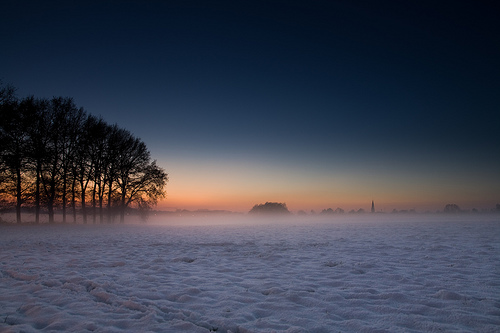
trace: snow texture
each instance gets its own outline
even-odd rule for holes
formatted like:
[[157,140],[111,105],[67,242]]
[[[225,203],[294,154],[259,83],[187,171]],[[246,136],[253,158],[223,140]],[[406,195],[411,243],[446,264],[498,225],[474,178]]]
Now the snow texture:
[[44,226],[0,226],[0,332],[72,331],[77,332],[395,332],[498,332],[500,327],[500,222],[496,219],[477,221],[397,221],[375,222],[331,221],[279,224],[206,225]]

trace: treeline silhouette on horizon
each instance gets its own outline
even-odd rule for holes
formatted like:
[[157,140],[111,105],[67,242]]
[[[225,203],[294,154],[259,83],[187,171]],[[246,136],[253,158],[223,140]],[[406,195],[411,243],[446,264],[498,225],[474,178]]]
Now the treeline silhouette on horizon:
[[[258,215],[275,214],[284,214],[282,215],[293,214],[288,209],[286,203],[272,202],[267,202],[263,204],[255,204],[248,214]],[[310,215],[337,215],[346,214],[345,210],[339,207],[334,210],[331,208],[323,209],[321,212],[317,213],[312,209],[309,214],[303,210],[298,210],[297,215],[301,216]],[[463,210],[456,204],[446,204],[442,212],[437,211],[436,213],[454,214],[467,213],[469,212],[474,213],[480,213],[480,211],[473,208],[471,211]],[[408,210],[398,210],[394,209],[391,213],[396,214],[417,214],[416,210],[412,209]],[[351,209],[347,214],[363,214],[368,213],[362,207],[357,210]],[[488,211],[481,211],[489,213],[493,212],[500,213],[500,204],[496,204],[495,208]],[[385,212],[378,212],[374,210],[370,213],[380,214],[381,213],[385,214]]]
[[[474,213],[500,213],[500,204],[496,204],[494,208],[487,210],[484,209],[480,211],[474,207],[470,210],[465,210],[461,209],[458,205],[454,204],[446,204],[442,211],[437,211],[433,212],[427,211],[423,213],[436,213],[451,214]],[[339,207],[334,210],[331,208],[324,209],[320,212],[316,213],[313,209],[309,214],[303,210],[300,210],[296,213],[299,215],[330,215],[353,214],[364,214],[368,212],[362,208],[355,210],[353,209],[347,212]],[[382,214],[390,213],[393,214],[419,214],[415,209],[404,209],[400,210],[394,209],[389,212],[375,211],[369,213]]]
[[[275,214],[284,214],[282,215],[293,214],[288,209],[286,203],[272,202],[267,202],[263,204],[255,204],[248,214],[258,215]],[[317,213],[312,209],[309,214],[303,210],[298,210],[297,215],[301,216],[308,215],[338,215],[346,213],[344,209],[339,207],[334,210],[331,208],[323,209],[321,212]],[[470,211],[462,210],[457,204],[446,204],[442,212],[441,213],[451,214],[466,213]],[[416,210],[412,209],[408,210],[399,210],[394,209],[391,213],[408,214],[417,214]],[[347,214],[363,214],[367,213],[362,207],[357,210],[350,210]],[[495,212],[500,213],[500,204],[497,204],[496,207],[488,212]],[[473,209],[469,212],[475,213],[479,213],[478,209]],[[374,210],[370,212],[378,214],[384,212],[377,212]]]
[[81,215],[85,224],[90,213],[94,222],[111,222],[118,214],[122,223],[127,210],[132,207],[141,210],[149,210],[164,196],[168,175],[152,158],[144,142],[116,124],[112,125],[76,106],[72,98],[65,97],[39,98],[32,96],[17,98],[13,86],[3,86],[0,81],[0,204],[3,209],[15,208],[16,222],[21,223],[22,207],[33,208],[35,216],[35,223],[39,222],[41,213],[47,211],[49,223],[53,223],[56,208],[61,212],[63,222],[67,222],[68,209],[72,210],[73,222],[77,222],[77,214]]

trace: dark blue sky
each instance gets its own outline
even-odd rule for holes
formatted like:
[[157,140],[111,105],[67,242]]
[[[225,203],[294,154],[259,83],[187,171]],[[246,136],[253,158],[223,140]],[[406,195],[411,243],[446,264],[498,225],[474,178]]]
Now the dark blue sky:
[[[170,175],[169,207],[232,208],[241,209],[258,201],[274,200],[291,202],[296,209],[342,204],[355,206],[373,197],[387,204],[386,209],[403,206],[441,207],[450,200],[469,206],[489,207],[500,198],[500,33],[498,6],[476,1],[258,1],[22,1],[1,1],[0,20],[1,36],[0,79],[18,87],[20,96],[31,94],[41,97],[69,96],[90,112],[128,129],[143,139]],[[237,204],[226,200],[238,193],[228,182],[255,194]],[[252,170],[262,169],[252,177],[266,178],[259,190],[251,189],[247,167]],[[288,186],[301,176],[310,184]],[[300,204],[310,197],[320,198],[318,204]],[[187,187],[198,201],[189,205]],[[217,202],[213,187],[221,188]],[[199,189],[194,190],[193,178],[199,182]],[[422,187],[418,197],[414,187]],[[313,185],[316,178],[322,186]]]

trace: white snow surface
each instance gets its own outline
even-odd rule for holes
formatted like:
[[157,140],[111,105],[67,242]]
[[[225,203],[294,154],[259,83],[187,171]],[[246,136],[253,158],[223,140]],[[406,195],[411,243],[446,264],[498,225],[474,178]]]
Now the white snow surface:
[[500,332],[500,222],[498,217],[473,221],[469,219],[423,221],[422,216],[406,222],[394,218],[384,221],[337,219],[301,222],[297,219],[279,223],[224,222],[219,225],[198,223],[165,223],[161,225],[112,225],[0,226],[0,332],[52,332],[61,331],[84,332],[395,332]]

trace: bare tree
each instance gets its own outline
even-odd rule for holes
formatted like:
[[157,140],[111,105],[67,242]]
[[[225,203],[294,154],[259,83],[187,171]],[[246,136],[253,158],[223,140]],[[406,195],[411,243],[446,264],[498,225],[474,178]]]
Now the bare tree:
[[17,223],[21,223],[21,207],[25,200],[24,195],[27,188],[26,184],[27,180],[25,174],[26,174],[25,165],[28,159],[26,151],[27,143],[27,133],[25,129],[26,120],[21,112],[19,112],[19,102],[14,94],[15,90],[13,87],[1,88],[0,95],[0,154],[2,178],[1,191],[2,195],[7,197],[7,202],[9,196],[15,198],[16,216]]
[[[78,151],[79,145],[85,135],[82,131],[83,123],[86,115],[83,108],[77,108],[72,99],[67,99],[63,101],[60,129],[61,137],[60,143],[62,188],[61,191],[61,197],[63,220],[64,224],[66,221],[66,212],[67,204],[68,184],[69,182],[74,183],[74,178],[73,167],[78,154],[82,151]],[[75,198],[73,194],[73,201]]]
[[29,97],[22,100],[21,104],[20,111],[24,113],[29,121],[26,127],[28,134],[28,140],[27,149],[30,161],[30,166],[35,183],[34,190],[31,196],[34,200],[35,212],[35,222],[39,224],[41,203],[41,175],[43,163],[46,156],[47,138],[47,132],[50,120],[49,119],[48,108],[49,102],[44,99],[36,99],[33,97]]
[[82,129],[76,143],[76,151],[73,163],[73,178],[74,182],[72,185],[72,202],[74,214],[76,216],[76,200],[77,194],[76,183],[78,183],[80,197],[81,211],[84,223],[87,223],[87,212],[86,207],[87,189],[95,173],[97,161],[95,157],[100,135],[103,135],[100,129],[104,124],[102,120],[90,115],[86,115],[82,125]]
[[45,162],[42,168],[41,177],[43,187],[46,200],[49,217],[49,223],[54,223],[54,207],[59,199],[63,209],[63,222],[66,222],[67,189],[68,181],[68,176],[74,151],[77,145],[72,140],[75,135],[72,131],[76,126],[80,126],[83,115],[83,109],[77,109],[72,99],[68,98],[57,97],[51,100],[49,106],[49,114],[50,118],[49,125],[47,129],[47,148],[45,152],[46,156]]
[[122,188],[121,217],[121,221],[124,222],[124,217],[125,209],[135,202],[140,210],[149,210],[150,207],[157,204],[158,199],[165,197],[165,191],[164,189],[168,180],[168,176],[163,169],[158,166],[155,161],[148,161],[147,164],[139,166],[136,172],[129,174],[126,188]]
[[[92,189],[91,196],[92,200],[93,223],[96,223],[97,211],[97,207],[98,205],[100,221],[103,224],[103,209],[106,189],[105,185],[107,181],[106,176],[107,153],[110,134],[112,130],[110,126],[101,119],[94,118],[88,125],[86,136],[87,134],[89,152],[90,166],[87,177],[91,180]],[[85,202],[84,191],[82,193],[82,203],[86,203]],[[86,184],[84,188],[84,183],[81,183],[82,189],[86,189]],[[85,212],[85,204],[81,207]]]
[[114,212],[118,201],[117,186],[118,173],[120,168],[119,166],[123,159],[122,155],[127,148],[127,139],[132,135],[127,130],[119,128],[116,124],[109,128],[109,135],[107,138],[101,166],[102,182],[102,191],[101,196],[106,196],[107,202],[107,214],[109,223],[113,222]]

